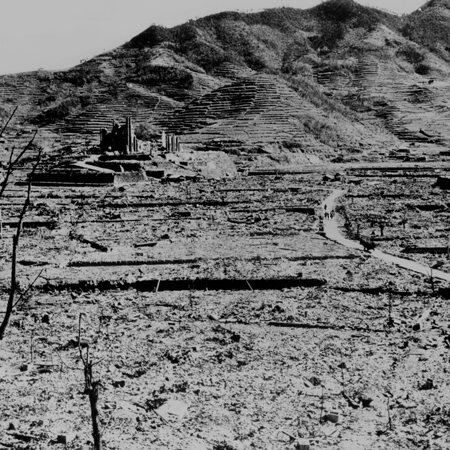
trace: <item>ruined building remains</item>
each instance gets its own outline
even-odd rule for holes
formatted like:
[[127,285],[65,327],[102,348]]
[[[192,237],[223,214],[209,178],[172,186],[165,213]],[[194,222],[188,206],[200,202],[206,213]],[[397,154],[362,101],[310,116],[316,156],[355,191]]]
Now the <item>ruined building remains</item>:
[[[135,135],[134,129],[131,118],[127,116],[125,125],[120,126],[115,122],[110,132],[103,128],[100,130],[100,148],[101,152],[116,152],[120,154],[132,154],[141,152],[145,150],[151,150],[151,147],[149,143],[139,140]],[[163,130],[161,137],[160,147],[167,153],[175,153],[180,151],[180,137],[172,134],[166,134]]]
[[120,126],[114,122],[111,132],[108,133],[106,129],[102,128],[100,134],[100,150],[103,152],[117,152],[121,154],[128,154],[137,152],[138,143],[133,130],[131,118],[127,117],[125,125]]
[[168,153],[178,153],[180,150],[180,137],[173,134],[166,134],[163,130],[161,137],[161,143],[163,147],[166,151]]

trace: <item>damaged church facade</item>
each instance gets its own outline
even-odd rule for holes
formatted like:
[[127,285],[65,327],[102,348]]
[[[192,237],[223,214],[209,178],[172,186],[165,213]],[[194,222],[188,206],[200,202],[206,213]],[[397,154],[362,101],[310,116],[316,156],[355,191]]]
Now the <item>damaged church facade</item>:
[[[120,126],[116,123],[114,123],[110,132],[109,132],[103,127],[100,132],[100,150],[102,153],[111,152],[116,152],[120,154],[132,154],[141,153],[150,150],[149,142],[141,140],[136,137],[134,128],[131,117],[126,117],[125,124]],[[178,153],[181,147],[179,136],[172,134],[167,134],[162,130],[160,145],[166,153]]]

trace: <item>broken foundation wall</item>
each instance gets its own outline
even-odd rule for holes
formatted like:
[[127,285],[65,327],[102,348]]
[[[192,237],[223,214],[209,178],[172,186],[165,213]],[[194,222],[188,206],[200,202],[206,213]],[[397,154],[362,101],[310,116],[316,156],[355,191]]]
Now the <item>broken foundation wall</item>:
[[116,173],[114,176],[114,186],[119,186],[123,185],[136,183],[143,182],[147,181],[147,177],[145,171],[141,170],[142,171]]

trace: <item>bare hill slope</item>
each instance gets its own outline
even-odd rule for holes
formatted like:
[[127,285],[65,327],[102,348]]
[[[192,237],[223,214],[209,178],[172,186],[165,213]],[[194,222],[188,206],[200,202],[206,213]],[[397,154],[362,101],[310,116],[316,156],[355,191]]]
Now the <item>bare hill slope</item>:
[[[165,130],[182,135],[184,143],[208,145],[218,142],[238,144],[243,147],[274,145],[294,151],[311,153],[323,158],[344,157],[350,154],[375,157],[385,150],[413,144],[426,152],[435,152],[447,147],[450,140],[450,128],[445,126],[449,117],[450,87],[448,81],[450,56],[444,31],[450,14],[446,1],[431,1],[409,16],[401,17],[360,5],[350,0],[330,0],[308,10],[281,8],[251,14],[227,12],[199,19],[170,29],[153,25],[122,46],[66,71],[54,72],[41,71],[0,77],[0,115],[5,118],[18,105],[15,127],[39,127],[46,131],[94,142],[100,129],[128,116],[151,130]],[[428,38],[431,26],[437,37],[431,42]]]

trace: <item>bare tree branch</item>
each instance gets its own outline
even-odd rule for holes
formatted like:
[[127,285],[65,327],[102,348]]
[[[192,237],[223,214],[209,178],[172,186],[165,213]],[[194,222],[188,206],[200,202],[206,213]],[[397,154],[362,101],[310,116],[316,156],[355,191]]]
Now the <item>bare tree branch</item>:
[[[39,130],[35,130],[35,132],[32,138],[28,144],[24,148],[14,160],[13,159],[14,153],[14,149],[11,151],[9,160],[8,165],[4,179],[1,183],[0,194],[0,198],[2,197],[7,186],[9,181],[9,179],[14,170],[16,165],[24,155],[29,149],[33,143],[36,136]],[[41,155],[41,149],[39,153]],[[35,169],[33,169],[34,174]],[[40,161],[40,155],[39,158]]]
[[0,137],[2,137],[4,132],[6,129],[9,123],[12,119],[16,112],[18,108],[18,106],[16,106],[14,110],[8,119],[6,123],[2,129],[0,133]]
[[81,325],[83,313],[80,313],[79,318],[78,345],[80,356],[84,366],[85,384],[85,393],[88,394],[90,404],[92,425],[94,444],[94,450],[102,450],[101,433],[99,422],[98,400],[99,396],[99,389],[101,385],[101,381],[93,381],[93,372],[92,374],[93,364],[89,358],[89,345],[87,348],[86,359],[84,358],[81,346]]
[[[14,303],[15,296],[17,289],[17,279],[16,275],[17,267],[17,252],[22,231],[23,220],[30,204],[31,190],[32,180],[35,172],[40,162],[42,151],[40,147],[37,159],[29,176],[28,183],[27,196],[19,216],[19,220],[17,230],[13,238],[12,260],[11,265],[11,274],[10,291],[7,305],[5,315],[1,324],[0,325],[0,340],[4,339],[5,332],[14,309],[15,304]],[[7,182],[4,182],[0,196],[0,197],[6,187]],[[9,170],[9,174],[11,174],[13,170]]]
[[14,308],[19,304],[30,290],[41,276],[45,269],[44,267],[35,278],[29,285],[25,291],[21,294],[19,298],[16,302],[13,307]]

